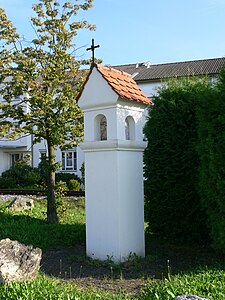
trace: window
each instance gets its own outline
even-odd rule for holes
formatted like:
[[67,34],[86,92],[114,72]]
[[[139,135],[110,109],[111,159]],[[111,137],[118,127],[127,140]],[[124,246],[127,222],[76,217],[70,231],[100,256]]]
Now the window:
[[74,151],[63,151],[62,154],[62,170],[65,171],[76,171],[77,169],[77,161],[76,150],[72,150]]
[[42,161],[46,159],[47,157],[47,151],[45,149],[41,150],[43,149],[39,150],[40,152],[40,161]]
[[15,153],[11,154],[11,166],[14,166],[15,162],[21,160],[23,160],[23,153]]

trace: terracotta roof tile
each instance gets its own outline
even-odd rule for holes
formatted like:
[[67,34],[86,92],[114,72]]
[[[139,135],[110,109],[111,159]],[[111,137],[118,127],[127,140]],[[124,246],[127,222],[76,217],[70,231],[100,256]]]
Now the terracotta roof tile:
[[120,97],[124,99],[143,103],[152,105],[152,103],[142,91],[136,83],[132,78],[131,75],[123,71],[109,67],[105,66],[96,65],[97,70],[98,70],[103,77],[108,83],[111,87]]

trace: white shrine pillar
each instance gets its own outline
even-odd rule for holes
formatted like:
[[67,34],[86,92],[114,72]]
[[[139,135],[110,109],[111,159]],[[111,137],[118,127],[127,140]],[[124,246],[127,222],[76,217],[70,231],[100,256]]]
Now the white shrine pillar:
[[[144,219],[143,171],[143,153],[147,143],[143,141],[142,129],[144,120],[143,112],[147,104],[151,104],[150,100],[146,98],[146,103],[127,98],[122,93],[120,83],[124,83],[128,79],[127,85],[132,89],[134,85],[143,98],[143,94],[129,75],[110,68],[96,66],[90,73],[79,98],[79,106],[84,110],[84,142],[80,145],[85,153],[85,182],[86,216],[86,250],[89,257],[102,260],[109,258],[116,262],[125,261],[130,254],[145,256]],[[109,80],[113,80],[119,76],[119,82],[113,86]]]

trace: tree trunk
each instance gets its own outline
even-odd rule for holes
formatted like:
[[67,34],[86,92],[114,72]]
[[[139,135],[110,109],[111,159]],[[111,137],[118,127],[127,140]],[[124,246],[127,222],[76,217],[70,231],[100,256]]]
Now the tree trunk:
[[52,145],[47,141],[48,147],[49,164],[48,173],[47,190],[48,188],[47,195],[47,223],[52,224],[57,224],[58,222],[58,218],[56,204],[56,199],[55,180],[55,165],[54,167],[55,161],[55,155],[54,146]]

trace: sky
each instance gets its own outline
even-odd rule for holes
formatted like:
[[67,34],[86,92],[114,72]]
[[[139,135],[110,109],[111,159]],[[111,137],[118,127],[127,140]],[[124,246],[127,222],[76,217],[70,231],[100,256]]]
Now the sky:
[[[76,47],[80,49],[76,52],[77,57],[87,59],[91,57],[91,53],[86,51],[86,47],[90,47],[92,38],[95,38],[95,43],[101,45],[96,51],[96,57],[101,58],[104,65],[120,65],[133,63],[150,62],[154,64],[221,57],[225,57],[225,0],[110,0],[95,0],[92,8],[78,15],[77,20],[85,19],[89,22],[96,25],[96,31],[81,30],[75,40]],[[34,13],[31,8],[32,4],[38,3],[38,0],[0,0],[0,7],[5,9],[8,17],[17,28],[19,32],[29,39],[34,35],[30,24],[30,18]],[[58,0],[62,4],[64,0]],[[71,0],[72,4],[77,1]]]

